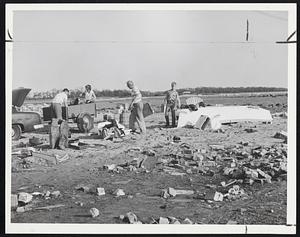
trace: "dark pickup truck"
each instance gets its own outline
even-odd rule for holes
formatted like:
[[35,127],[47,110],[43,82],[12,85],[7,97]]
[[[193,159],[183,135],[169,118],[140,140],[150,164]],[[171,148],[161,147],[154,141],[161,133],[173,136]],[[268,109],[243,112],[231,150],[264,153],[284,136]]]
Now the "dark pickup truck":
[[42,128],[43,126],[41,117],[38,113],[34,112],[23,112],[19,111],[19,106],[20,108],[23,104],[26,97],[31,90],[32,89],[26,88],[21,88],[17,89],[12,90],[12,139],[14,140],[18,140],[21,136],[22,132],[29,132],[39,128]]

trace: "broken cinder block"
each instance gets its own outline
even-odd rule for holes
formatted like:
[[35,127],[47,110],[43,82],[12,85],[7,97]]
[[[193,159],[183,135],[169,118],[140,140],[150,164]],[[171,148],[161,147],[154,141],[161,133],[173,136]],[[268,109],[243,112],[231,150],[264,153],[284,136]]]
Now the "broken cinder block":
[[161,217],[160,216],[158,223],[161,224],[169,224],[169,220],[167,218]]
[[96,208],[91,208],[89,212],[90,212],[91,216],[94,218],[98,216],[99,216],[100,213],[98,209]]
[[100,187],[98,188],[97,189],[97,195],[100,196],[105,195],[105,189]]
[[128,214],[127,212],[123,219],[123,221],[128,223],[133,224],[137,222],[138,220],[137,216],[132,212],[128,212]]
[[31,194],[23,192],[22,192],[18,194],[18,202],[20,202],[24,204],[26,204],[30,202],[31,202],[31,201],[33,197]]
[[123,189],[117,189],[117,191],[116,189],[114,193],[113,193],[116,197],[123,196],[125,195],[125,191],[124,193]]

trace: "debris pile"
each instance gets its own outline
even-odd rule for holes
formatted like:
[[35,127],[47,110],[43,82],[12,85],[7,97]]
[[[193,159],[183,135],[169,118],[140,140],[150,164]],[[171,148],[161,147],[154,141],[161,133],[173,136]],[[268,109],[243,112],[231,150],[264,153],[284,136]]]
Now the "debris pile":
[[119,219],[122,223],[133,224],[196,224],[188,218],[183,219],[180,223],[180,220],[172,216],[155,218],[151,217],[146,219],[147,220],[139,220],[139,219],[136,214],[132,213],[134,212],[129,212],[125,214],[127,215],[121,215],[120,214]]
[[56,190],[51,192],[47,190],[43,191],[45,192],[35,192],[31,193],[21,192],[17,194],[11,194],[11,208],[17,212],[17,213],[21,213],[33,210],[52,210],[50,209],[66,206],[61,204],[55,205],[46,206],[38,207],[33,206],[40,201],[36,200],[43,198],[41,199],[47,200],[52,198],[55,199],[63,195],[61,195],[60,191]]
[[24,148],[17,148],[13,149],[12,154],[14,159],[12,161],[12,170],[13,172],[24,171],[34,171],[36,168],[41,167],[46,167],[56,165],[60,163],[64,162],[70,159],[70,155],[68,153],[61,151],[49,152],[44,150],[40,148],[28,147]]

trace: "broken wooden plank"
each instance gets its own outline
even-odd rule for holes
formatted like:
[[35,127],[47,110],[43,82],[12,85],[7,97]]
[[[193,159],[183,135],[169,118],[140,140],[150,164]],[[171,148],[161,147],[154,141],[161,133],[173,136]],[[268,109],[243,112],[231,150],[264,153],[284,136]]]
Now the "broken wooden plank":
[[55,165],[57,164],[57,161],[56,157],[52,156],[54,155],[43,154],[45,153],[32,152],[32,154],[34,157],[34,158],[46,160],[48,162],[52,164],[56,164]]
[[50,210],[56,208],[63,207],[66,205],[62,204],[58,204],[56,205],[45,206],[43,207],[39,207],[33,208],[36,210]]

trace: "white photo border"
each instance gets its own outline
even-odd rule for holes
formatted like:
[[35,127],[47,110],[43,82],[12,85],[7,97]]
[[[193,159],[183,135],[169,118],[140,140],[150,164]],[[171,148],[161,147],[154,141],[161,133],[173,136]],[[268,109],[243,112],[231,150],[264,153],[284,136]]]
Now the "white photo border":
[[[172,229],[167,225],[136,225],[114,224],[42,224],[20,223],[11,223],[11,149],[11,115],[13,66],[12,53],[13,46],[11,42],[6,42],[5,50],[6,54],[6,84],[5,88],[6,96],[6,156],[5,160],[6,182],[5,192],[6,204],[5,208],[6,218],[5,229],[6,233],[37,233],[56,234],[60,233],[79,234],[87,233],[94,234],[131,234],[144,233],[177,234],[181,233],[192,234],[202,234],[204,233],[213,234],[295,234],[296,232],[296,144],[296,56],[297,44],[288,44],[288,146],[287,199],[287,221],[286,225],[172,225]],[[296,12],[297,8],[297,3],[276,4],[272,3],[222,4],[216,3],[212,4],[150,4],[79,4],[6,4],[5,14],[6,20],[6,32],[8,28],[12,34],[13,24],[13,16],[15,11],[21,11],[34,10],[38,11],[47,10],[62,10],[79,11],[96,10],[100,11],[111,10],[119,11],[128,10],[138,11],[149,10],[163,10],[208,11],[212,10],[229,11],[245,11],[253,10],[276,11],[288,11],[288,36],[296,30],[297,22]]]

